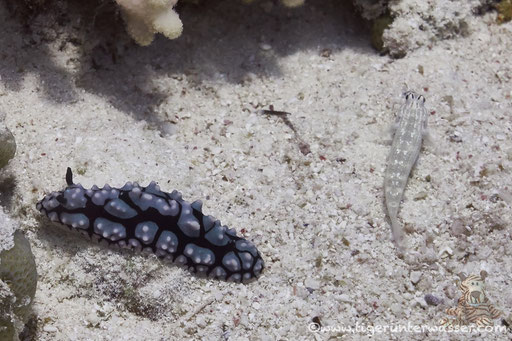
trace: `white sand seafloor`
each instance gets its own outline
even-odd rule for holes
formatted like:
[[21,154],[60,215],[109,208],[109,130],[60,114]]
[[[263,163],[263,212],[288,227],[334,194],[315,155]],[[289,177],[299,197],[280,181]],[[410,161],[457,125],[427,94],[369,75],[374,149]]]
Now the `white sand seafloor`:
[[[2,205],[20,224],[35,253],[39,278],[31,330],[36,340],[322,340],[333,339],[360,340],[464,340],[470,337],[504,341],[512,336],[509,332],[437,333],[433,331],[390,333],[348,332],[340,329],[351,327],[437,326],[447,308],[456,306],[460,293],[456,286],[457,274],[486,272],[487,297],[503,314],[494,324],[511,323],[512,311],[512,23],[497,25],[495,12],[472,18],[469,36],[429,44],[397,60],[378,54],[370,45],[369,35],[355,17],[327,1],[311,1],[299,9],[274,8],[269,12],[256,5],[246,7],[233,0],[199,7],[187,7],[179,14],[184,23],[184,35],[172,41],[159,37],[150,47],[138,47],[127,39],[112,48],[95,47],[90,55],[82,57],[77,46],[53,25],[29,33],[2,7],[0,110],[6,113],[6,124],[16,138],[17,155],[0,175]],[[198,278],[188,272],[137,252],[113,250],[86,240],[82,235],[54,225],[34,208],[45,193],[64,188],[67,166],[75,170],[75,181],[87,187],[106,184],[118,187],[131,180],[146,185],[154,179],[164,191],[180,190],[187,201],[203,199],[205,211],[256,244],[267,265],[261,278],[247,285]],[[397,255],[383,205],[383,182],[392,124],[406,88],[426,96],[430,139],[425,145],[409,181],[399,215],[414,262],[407,263]],[[257,113],[270,107],[288,112],[296,134],[278,117]],[[439,306],[428,305],[423,297],[429,293],[443,301]],[[313,334],[308,328],[314,320],[326,329]]]

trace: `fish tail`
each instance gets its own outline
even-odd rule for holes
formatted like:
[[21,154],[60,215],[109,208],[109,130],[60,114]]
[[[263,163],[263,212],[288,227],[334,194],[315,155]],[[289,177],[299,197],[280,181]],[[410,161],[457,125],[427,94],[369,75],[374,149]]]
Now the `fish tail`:
[[399,222],[396,214],[390,214],[391,227],[393,239],[396,246],[400,251],[404,251],[405,237],[403,229]]

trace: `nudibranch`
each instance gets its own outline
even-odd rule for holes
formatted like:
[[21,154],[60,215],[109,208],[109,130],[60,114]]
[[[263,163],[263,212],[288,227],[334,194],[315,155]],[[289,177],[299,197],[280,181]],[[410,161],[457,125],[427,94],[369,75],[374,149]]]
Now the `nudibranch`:
[[74,184],[72,170],[67,168],[66,178],[67,186],[64,190],[50,193],[37,203],[36,208],[51,220],[65,225],[73,230],[77,230],[99,241],[105,241],[110,245],[152,252],[160,258],[169,260],[180,266],[188,269],[199,276],[237,282],[250,282],[260,275],[264,267],[264,262],[258,250],[252,242],[236,235],[235,230],[222,226],[219,220],[203,214],[201,200],[190,203],[182,199],[181,193],[174,191],[170,193],[163,192],[154,181],[145,188],[136,183],[127,182],[122,188],[113,188],[106,184],[102,189],[94,186],[90,189],[85,189],[79,184]]

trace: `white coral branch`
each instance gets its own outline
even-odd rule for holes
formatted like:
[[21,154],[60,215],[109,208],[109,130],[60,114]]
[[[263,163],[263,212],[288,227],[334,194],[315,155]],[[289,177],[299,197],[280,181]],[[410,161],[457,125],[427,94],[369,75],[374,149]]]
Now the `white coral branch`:
[[175,39],[181,35],[183,28],[182,23],[178,15],[173,9],[178,0],[115,0],[120,7],[126,24],[128,33],[137,43],[143,46],[149,45],[153,41],[155,33],[161,33],[170,39]]

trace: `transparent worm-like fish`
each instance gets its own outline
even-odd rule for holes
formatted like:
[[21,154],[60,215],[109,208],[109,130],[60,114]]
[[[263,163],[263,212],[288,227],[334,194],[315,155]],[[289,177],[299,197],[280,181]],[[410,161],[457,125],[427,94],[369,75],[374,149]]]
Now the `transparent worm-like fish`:
[[426,132],[427,122],[427,112],[424,106],[425,98],[412,91],[404,92],[405,102],[400,108],[395,126],[395,130],[387,167],[385,175],[385,197],[387,212],[391,222],[392,234],[396,245],[402,252],[404,247],[403,243],[404,235],[403,229],[399,224],[397,217],[400,204],[409,175],[419,155],[423,138]]

